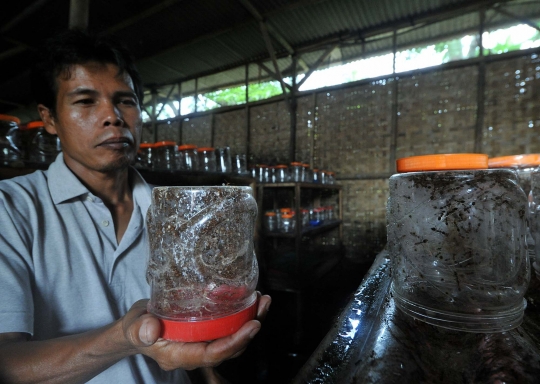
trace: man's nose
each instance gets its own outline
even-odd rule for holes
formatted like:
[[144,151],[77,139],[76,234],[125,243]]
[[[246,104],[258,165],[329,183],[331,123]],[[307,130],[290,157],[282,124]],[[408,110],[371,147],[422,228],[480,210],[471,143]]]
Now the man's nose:
[[103,126],[121,126],[123,123],[122,114],[119,108],[112,103],[108,102],[103,104],[102,109]]

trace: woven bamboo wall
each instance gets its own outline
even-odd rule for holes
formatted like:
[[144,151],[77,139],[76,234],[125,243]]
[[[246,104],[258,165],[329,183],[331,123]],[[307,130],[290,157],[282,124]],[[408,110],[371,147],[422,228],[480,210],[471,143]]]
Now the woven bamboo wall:
[[396,152],[396,158],[434,153],[458,153],[474,152],[478,73],[477,66],[433,72],[400,79],[398,95],[398,134]]
[[537,54],[489,64],[486,69],[487,82],[486,87],[485,115],[482,146],[483,151],[491,156],[500,156],[527,153],[540,153],[540,145],[539,135],[540,129],[540,59]]
[[287,103],[283,101],[252,107],[250,113],[250,140],[249,144],[250,150],[250,160],[253,164],[260,163],[271,163],[275,164],[287,162],[289,157],[290,129],[290,115]]
[[230,147],[231,155],[247,153],[247,136],[246,113],[245,109],[244,109],[223,113],[216,114],[214,120],[214,141],[213,145],[216,147]]
[[[392,158],[433,153],[473,152],[475,147],[478,77],[478,65],[472,65],[456,69],[431,70],[400,77],[398,81],[396,139],[395,148],[392,147],[392,109],[394,85],[393,79],[376,81],[312,93],[298,98],[295,160],[307,162],[313,167],[335,171],[343,187],[344,242],[348,254],[358,258],[371,257],[384,246],[386,235],[386,204],[388,196],[388,176],[393,170]],[[482,151],[492,156],[540,152],[540,60],[537,54],[486,63],[485,106]],[[288,162],[291,118],[288,105],[284,100],[250,107],[249,144],[245,119],[246,109],[214,114],[214,146],[231,146],[231,153],[250,153],[250,164],[263,163],[275,164]],[[183,122],[183,142],[204,146],[210,145],[212,137],[212,116],[208,115]],[[168,137],[169,127],[161,127],[159,137]]]

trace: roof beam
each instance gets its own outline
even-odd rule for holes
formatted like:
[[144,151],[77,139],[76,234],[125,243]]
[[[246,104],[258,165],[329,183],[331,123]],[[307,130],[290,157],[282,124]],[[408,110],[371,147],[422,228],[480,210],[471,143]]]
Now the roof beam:
[[[290,55],[294,55],[295,51],[293,48],[279,32],[266,20],[263,17],[255,7],[251,4],[249,0],[238,0],[259,23],[265,23],[267,27],[269,33],[273,38],[279,42],[281,46],[285,48]],[[303,66],[306,71],[309,68],[306,62],[300,58],[298,58],[299,63]]]
[[283,81],[283,79],[275,73],[265,65],[261,62],[260,62],[256,64],[259,66],[273,78],[278,81],[279,81],[282,87],[282,89],[284,85],[287,89],[292,90],[291,86]]
[[179,0],[164,0],[149,8],[144,11],[113,26],[109,28],[104,31],[105,34],[110,34],[116,32],[120,30],[128,27],[155,14],[160,12],[165,9],[179,2]]
[[32,4],[27,7],[21,12],[17,15],[11,18],[11,20],[5,24],[3,26],[0,30],[0,34],[3,34],[35,12],[42,8],[46,3],[51,0],[37,0]]
[[337,48],[338,44],[334,44],[328,48],[327,49],[318,59],[305,75],[303,79],[296,85],[296,89],[299,89],[307,79],[311,76],[313,72],[319,68],[319,67],[333,51]]
[[540,31],[540,27],[528,19],[522,18],[518,16],[513,13],[503,9],[497,6],[493,7],[493,9],[497,12],[521,22],[539,31]]
[[263,21],[259,22],[261,30],[265,44],[270,56],[276,73],[280,82],[281,87],[284,94],[285,94],[287,88],[284,81],[278,65],[274,49],[270,39],[266,25]]

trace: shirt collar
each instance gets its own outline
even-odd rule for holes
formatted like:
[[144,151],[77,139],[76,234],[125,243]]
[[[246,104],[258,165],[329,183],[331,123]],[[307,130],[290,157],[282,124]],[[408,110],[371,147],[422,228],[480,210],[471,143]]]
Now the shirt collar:
[[[48,170],[48,186],[54,203],[58,204],[79,196],[86,194],[90,192],[66,165],[61,152],[50,166]],[[130,170],[132,178],[133,194],[133,198],[139,206],[144,216],[151,202],[151,189],[136,169],[132,168]]]

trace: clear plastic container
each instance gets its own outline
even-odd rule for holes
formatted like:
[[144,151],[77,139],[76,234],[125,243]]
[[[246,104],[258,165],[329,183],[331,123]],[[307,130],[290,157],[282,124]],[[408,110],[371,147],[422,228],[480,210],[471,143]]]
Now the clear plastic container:
[[232,171],[232,164],[230,152],[230,148],[228,147],[224,147],[220,148],[216,148],[215,153],[216,153],[217,171],[223,173],[231,173]]
[[281,164],[276,166],[275,167],[275,182],[278,183],[285,183],[289,181],[289,171],[287,165]]
[[293,213],[284,213],[286,214],[282,214],[281,221],[281,229],[280,227],[281,232],[286,233],[294,233],[296,221],[294,215],[291,214]]
[[163,171],[175,171],[177,168],[176,164],[177,162],[177,144],[173,141],[161,141],[154,144],[153,147],[154,160],[153,167],[154,170]]
[[177,165],[178,169],[188,171],[199,171],[199,163],[197,149],[196,145],[188,144],[178,145],[178,152]]
[[153,165],[153,157],[154,143],[141,143],[139,148],[135,162],[135,167],[139,169],[151,170]]
[[310,226],[310,211],[307,209],[301,209],[301,219],[302,227],[305,228]]
[[489,158],[488,161],[489,168],[510,168],[516,170],[518,181],[524,190],[524,191],[528,197],[531,189],[531,173],[540,166],[540,154],[522,154],[520,155],[505,156],[499,157]]
[[302,174],[302,182],[310,183],[313,182],[313,176],[312,171],[309,166],[309,164],[303,163],[302,165],[303,169]]
[[265,230],[269,232],[275,232],[277,229],[277,220],[276,213],[272,211],[268,211],[270,212],[265,212],[264,221],[265,226]]
[[320,170],[319,175],[321,185],[322,184],[329,184],[329,178],[328,171],[324,170]]
[[20,167],[24,166],[23,159],[23,154],[20,145],[20,133],[19,126],[21,122],[16,116],[0,115],[0,164],[5,166]]
[[21,143],[24,160],[34,163],[45,164],[49,164],[53,162],[58,154],[61,152],[61,145],[58,136],[50,134],[45,130],[43,121],[32,121],[21,127],[20,133],[21,135]]
[[313,183],[320,183],[320,173],[319,169],[315,168],[312,171],[312,179]]
[[257,182],[262,183],[266,183],[270,182],[269,179],[269,171],[268,166],[263,164],[259,164],[256,168],[257,169],[256,174],[257,178]]
[[299,162],[292,162],[289,167],[290,173],[290,180],[293,182],[302,182],[303,180],[303,173],[304,169],[301,163]]
[[232,168],[233,172],[240,175],[244,175],[248,174],[247,167],[247,162],[246,155],[244,154],[237,154],[233,157],[232,164]]
[[389,179],[390,196],[387,204],[388,236],[388,248],[392,262],[392,293],[397,307],[407,314],[428,323],[450,329],[473,332],[500,332],[515,328],[521,323],[526,303],[524,296],[530,280],[530,269],[526,246],[526,222],[527,198],[517,182],[515,173],[507,169],[488,169],[487,155],[475,154],[449,154],[411,157],[397,160],[398,173]]
[[250,187],[217,186],[213,187],[155,187],[152,192],[152,204],[146,216],[150,255],[147,268],[147,280],[151,288],[148,311],[159,317],[162,327],[161,337],[170,340],[187,342],[206,341],[226,336],[235,332],[247,321],[254,318],[257,310],[257,296],[255,290],[258,278],[258,266],[253,243],[257,206]]
[[216,172],[217,170],[216,157],[214,148],[210,147],[206,147],[204,148],[198,148],[199,170],[207,172]]

